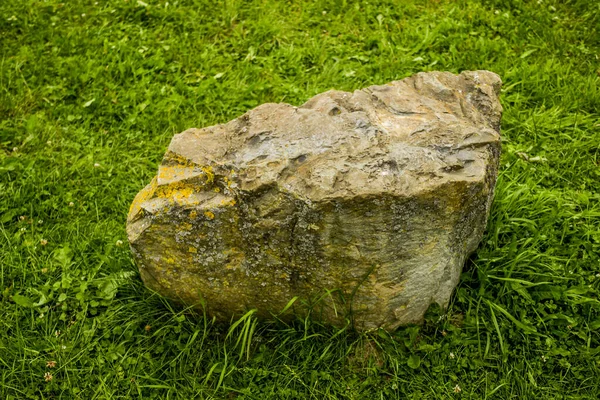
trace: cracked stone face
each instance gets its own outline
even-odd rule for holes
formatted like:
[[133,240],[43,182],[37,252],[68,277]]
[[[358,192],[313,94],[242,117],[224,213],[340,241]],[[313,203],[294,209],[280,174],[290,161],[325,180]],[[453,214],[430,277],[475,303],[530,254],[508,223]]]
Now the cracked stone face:
[[500,153],[500,77],[488,71],[466,71],[458,75],[445,72],[419,73],[409,78],[348,93],[334,90],[317,95],[300,107],[283,104],[264,104],[225,124],[186,131],[174,136],[154,179],[135,198],[128,214],[127,231],[133,255],[147,286],[176,301],[205,307],[208,314],[224,321],[254,308],[262,318],[277,314],[296,298],[287,313],[307,314],[341,327],[350,320],[358,330],[382,328],[392,330],[404,324],[420,322],[429,305],[435,302],[446,308],[467,256],[476,249],[482,237],[492,201]]

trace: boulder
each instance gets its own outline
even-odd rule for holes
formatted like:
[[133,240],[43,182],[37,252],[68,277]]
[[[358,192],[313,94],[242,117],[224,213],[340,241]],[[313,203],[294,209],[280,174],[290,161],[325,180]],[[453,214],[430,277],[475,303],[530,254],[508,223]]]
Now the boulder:
[[502,80],[489,71],[465,71],[458,75],[446,72],[419,73],[409,78],[352,92],[333,90],[317,95],[298,108],[288,104],[264,104],[225,124],[188,130],[174,136],[154,179],[135,198],[128,214],[127,229],[130,246],[145,285],[169,298],[203,308],[209,315],[225,321],[256,308],[256,315],[268,318],[282,311],[311,316],[340,327],[350,321],[357,330],[383,329],[392,330],[404,324],[419,323],[432,302],[446,308],[467,256],[475,250],[482,237],[492,201],[499,163],[501,106],[498,98]]

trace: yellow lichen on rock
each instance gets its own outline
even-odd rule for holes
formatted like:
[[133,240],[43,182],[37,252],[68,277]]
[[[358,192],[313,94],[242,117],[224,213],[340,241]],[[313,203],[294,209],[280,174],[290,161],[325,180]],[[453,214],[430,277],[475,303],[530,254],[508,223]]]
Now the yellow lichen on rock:
[[173,180],[178,176],[182,175],[188,168],[184,166],[178,165],[165,165],[160,167],[158,173],[157,177],[159,181],[163,182],[164,181],[169,181]]
[[221,206],[235,206],[236,202],[233,198],[229,200],[222,200],[220,203]]
[[155,197],[168,199],[177,202],[181,202],[188,199],[194,194],[196,190],[193,185],[187,184],[183,182],[177,182],[166,185],[157,187],[155,194]]
[[141,209],[141,205],[147,200],[153,197],[155,191],[157,186],[157,178],[155,177],[148,185],[137,194],[132,203],[129,210],[128,215],[128,220],[130,221],[134,219],[137,215]]
[[201,169],[206,175],[206,183],[208,184],[212,184],[214,181],[214,175],[215,177],[213,170],[211,166],[202,166]]
[[164,165],[168,162],[181,165],[184,166],[194,166],[195,164],[189,159],[177,153],[171,151],[167,151],[163,160],[163,165]]
[[210,211],[205,211],[204,213],[205,217],[209,219],[209,220],[213,220],[215,218],[215,214]]

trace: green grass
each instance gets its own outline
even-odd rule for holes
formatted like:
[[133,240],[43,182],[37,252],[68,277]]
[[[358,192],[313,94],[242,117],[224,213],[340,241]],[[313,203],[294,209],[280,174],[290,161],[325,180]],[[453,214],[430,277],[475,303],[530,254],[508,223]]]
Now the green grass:
[[[538,1],[368,1],[253,1],[149,0],[63,0],[3,0],[0,9],[0,399],[222,398],[357,399],[423,398],[524,399],[600,398],[600,3],[592,0]],[[489,69],[503,76],[503,151],[496,197],[485,238],[466,266],[449,309],[440,318],[433,312],[423,326],[403,328],[394,333],[355,334],[304,321],[291,324],[256,322],[250,314],[231,330],[166,301],[144,288],[126,245],[125,216],[135,194],[151,179],[172,135],[185,129],[225,122],[264,102],[284,102],[298,105],[317,93],[333,88],[351,90],[402,78],[420,71]]]

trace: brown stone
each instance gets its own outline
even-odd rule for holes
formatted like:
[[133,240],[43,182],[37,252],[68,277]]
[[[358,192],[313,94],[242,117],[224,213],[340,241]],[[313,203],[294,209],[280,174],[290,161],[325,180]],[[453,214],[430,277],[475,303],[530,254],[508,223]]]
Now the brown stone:
[[258,316],[267,317],[282,310],[294,298],[298,298],[290,310],[304,315],[311,309],[314,316],[340,326],[351,320],[357,329],[364,330],[381,327],[390,330],[404,324],[420,322],[431,302],[446,306],[468,255],[475,250],[482,237],[494,192],[500,152],[500,77],[488,71],[467,71],[457,75],[444,72],[423,73],[398,81],[353,92],[329,91],[314,97],[298,108],[287,104],[264,104],[225,124],[187,131],[175,135],[153,181],[136,196],[129,213],[127,230],[133,254],[146,285],[168,297],[187,304],[205,303],[208,314],[226,321],[256,307]]

